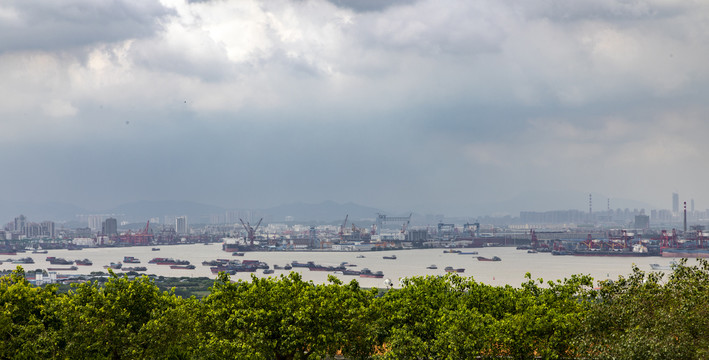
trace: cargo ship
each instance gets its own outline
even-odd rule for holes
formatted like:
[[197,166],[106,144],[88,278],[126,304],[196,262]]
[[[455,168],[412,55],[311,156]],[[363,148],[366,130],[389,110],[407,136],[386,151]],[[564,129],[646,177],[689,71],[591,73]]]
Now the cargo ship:
[[501,258],[497,257],[498,256],[494,256],[491,258],[484,257],[482,256],[478,256],[477,259],[479,261],[501,261]]
[[71,271],[78,270],[78,267],[76,266],[73,266],[69,267],[50,267],[46,269],[49,271]]
[[62,258],[59,258],[51,256],[46,258],[46,261],[48,261],[53,265],[70,265],[74,264],[74,261],[67,260]]
[[709,258],[709,248],[689,247],[680,247],[676,248],[662,248],[662,257],[685,258],[691,259],[696,258]]
[[88,259],[85,259],[81,260],[76,260],[75,263],[76,265],[89,266],[93,265],[92,261]]
[[365,278],[383,278],[384,276],[383,272],[381,271],[372,272],[372,271],[366,268],[365,268],[363,269],[362,269],[359,276]]
[[152,258],[148,263],[160,265],[189,265],[190,263],[189,261],[185,260],[176,259],[168,258]]
[[123,262],[126,263],[140,263],[140,260],[132,256],[124,256]]
[[195,269],[195,266],[190,264],[186,265],[170,265],[170,269],[185,269],[190,270]]
[[33,259],[30,257],[25,257],[27,258],[22,258],[10,261],[13,263],[11,264],[33,264],[35,263]]
[[128,272],[130,271],[139,272],[147,271],[147,268],[142,266],[138,266],[140,267],[125,267],[121,268],[121,271]]

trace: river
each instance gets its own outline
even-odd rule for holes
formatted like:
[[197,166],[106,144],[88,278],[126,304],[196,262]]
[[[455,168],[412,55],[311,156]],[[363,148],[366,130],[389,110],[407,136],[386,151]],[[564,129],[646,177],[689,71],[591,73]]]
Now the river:
[[[525,280],[524,276],[528,271],[534,279],[554,280],[567,278],[574,274],[589,274],[596,280],[615,279],[620,275],[626,276],[631,273],[633,264],[645,271],[651,271],[650,264],[655,263],[666,266],[674,259],[659,257],[612,257],[554,256],[548,253],[531,254],[509,247],[496,247],[464,250],[478,251],[480,256],[490,257],[499,256],[503,261],[493,262],[477,261],[477,255],[444,253],[442,249],[406,250],[367,252],[320,252],[312,251],[284,252],[248,252],[242,257],[235,257],[221,250],[221,244],[190,244],[182,245],[160,246],[160,251],[152,251],[151,247],[89,248],[77,251],[63,250],[49,250],[48,254],[19,253],[15,255],[0,255],[0,269],[14,269],[17,265],[5,260],[26,257],[32,257],[36,263],[22,265],[25,270],[46,269],[50,266],[45,257],[52,256],[73,260],[88,258],[93,262],[93,266],[78,266],[78,271],[59,271],[60,274],[88,274],[93,271],[106,271],[103,266],[115,262],[121,262],[124,256],[133,256],[140,260],[141,264],[124,264],[124,266],[145,266],[149,270],[144,273],[174,277],[214,277],[208,266],[203,266],[202,261],[220,258],[233,258],[243,260],[259,260],[267,263],[272,267],[276,265],[285,265],[293,261],[305,262],[310,261],[324,265],[338,265],[343,262],[358,265],[352,269],[368,268],[373,271],[382,271],[385,279],[363,278],[339,274],[335,275],[347,283],[354,278],[364,287],[384,287],[384,280],[389,278],[396,288],[400,278],[414,276],[443,275],[445,266],[465,269],[463,276],[472,276],[478,282],[493,285],[510,285],[518,288]],[[197,267],[193,270],[176,270],[164,265],[147,264],[154,256],[188,260]],[[325,283],[330,272],[310,271],[306,268],[292,268],[302,274],[303,278],[318,283]],[[239,273],[231,278],[249,280],[252,274],[262,277],[289,273],[284,270],[275,270],[275,274],[264,275],[260,269],[255,273]],[[384,255],[396,255],[396,260],[383,259]],[[439,268],[434,270],[425,268],[433,263]],[[694,264],[696,260],[690,260],[689,265]],[[358,259],[358,254],[366,257]]]

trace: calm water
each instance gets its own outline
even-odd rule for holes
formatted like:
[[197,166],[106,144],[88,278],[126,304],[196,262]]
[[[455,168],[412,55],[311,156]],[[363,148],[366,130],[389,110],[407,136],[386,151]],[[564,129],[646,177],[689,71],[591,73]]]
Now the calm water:
[[[141,260],[141,264],[124,264],[124,266],[145,266],[149,270],[144,273],[167,276],[214,277],[208,266],[201,265],[202,261],[220,258],[234,258],[242,260],[261,260],[271,265],[284,265],[294,261],[304,262],[311,261],[324,265],[337,265],[344,261],[358,266],[352,269],[368,268],[373,271],[383,271],[385,278],[381,279],[362,278],[355,276],[335,275],[346,282],[356,278],[363,287],[384,287],[384,279],[390,279],[397,286],[400,278],[423,275],[442,275],[446,266],[465,269],[464,276],[472,276],[476,281],[493,285],[511,285],[517,287],[524,282],[524,274],[529,271],[534,279],[541,278],[546,281],[566,278],[574,274],[588,274],[597,280],[612,279],[630,274],[633,264],[646,271],[651,271],[649,264],[667,265],[674,259],[658,257],[633,257],[625,258],[570,256],[553,256],[548,253],[529,254],[525,251],[508,248],[491,248],[471,249],[486,257],[499,256],[503,261],[495,262],[479,262],[475,255],[444,254],[442,249],[388,251],[384,252],[248,252],[242,257],[233,257],[228,253],[221,250],[221,244],[192,244],[186,245],[160,246],[161,251],[152,251],[150,247],[110,248],[85,249],[80,251],[50,250],[48,254],[19,253],[13,256],[0,254],[0,269],[13,269],[18,265],[5,261],[9,258],[32,257],[36,264],[21,265],[27,270],[45,269],[51,265],[44,258],[52,256],[73,260],[87,258],[93,261],[94,266],[79,266],[79,270],[58,272],[62,274],[87,274],[93,271],[105,271],[103,266],[113,262],[121,262],[124,256],[133,256]],[[155,257],[166,257],[188,260],[197,267],[193,270],[171,270],[169,266],[148,264],[149,260]],[[293,268],[303,275],[303,279],[321,283],[326,283],[329,272],[311,271],[301,268]],[[289,272],[277,269],[273,275],[264,275],[257,269],[256,276],[276,276]],[[251,273],[239,273],[231,279],[250,279]],[[382,255],[397,255],[397,260],[382,259]],[[434,263],[438,270],[430,270],[425,268]],[[690,260],[688,264],[694,264],[695,260]],[[362,254],[366,258],[356,258]]]

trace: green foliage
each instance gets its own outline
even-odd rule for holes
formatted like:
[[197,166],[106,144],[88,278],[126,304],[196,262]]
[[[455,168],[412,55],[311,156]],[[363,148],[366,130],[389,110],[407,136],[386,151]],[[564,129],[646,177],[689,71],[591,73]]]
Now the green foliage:
[[361,348],[371,346],[366,326],[367,308],[375,293],[361,291],[355,281],[343,286],[336,278],[331,278],[331,284],[316,285],[311,282],[304,282],[298,273],[292,271],[289,275],[274,279],[260,279],[253,276],[251,282],[240,281],[232,283],[227,275],[221,273],[211,293],[204,301],[207,313],[204,330],[209,336],[204,352],[220,358],[281,359],[304,359],[311,356],[320,358],[333,355],[341,350],[357,357],[361,355]]
[[700,258],[697,266],[686,266],[686,260],[681,260],[665,283],[661,273],[646,273],[634,267],[631,276],[619,278],[616,282],[606,281],[601,283],[598,300],[592,304],[581,328],[585,331],[579,339],[579,346],[588,354],[600,359],[703,359],[709,357],[709,321],[707,305],[709,301],[709,262]]
[[380,317],[381,342],[388,345],[389,350],[382,357],[401,359],[465,359],[477,357],[499,357],[528,358],[538,355],[549,358],[571,355],[570,340],[575,334],[584,310],[584,302],[578,300],[593,281],[588,277],[573,277],[563,282],[550,282],[543,288],[531,280],[518,289],[509,286],[495,287],[478,283],[471,279],[462,278],[456,275],[408,279],[401,290],[393,290],[380,300],[380,306],[385,316]]
[[[74,285],[68,292],[58,292],[56,286],[37,287],[28,282],[21,267],[0,279],[0,358],[183,359],[245,358],[250,359],[329,359],[340,353],[348,359],[407,359],[534,358],[653,359],[709,359],[709,262],[701,259],[696,266],[688,266],[683,259],[668,277],[658,273],[645,273],[634,266],[629,276],[599,283],[597,290],[592,289],[593,280],[584,275],[550,282],[529,279],[519,287],[495,287],[453,274],[442,277],[416,277],[404,280],[401,289],[361,289],[356,281],[345,284],[332,276],[327,284],[306,283],[296,271],[286,276],[232,282],[228,275],[220,274],[204,299],[178,297],[174,291],[163,291],[148,277],[129,278],[111,273],[108,279]],[[173,280],[163,279],[163,286]]]
[[57,331],[61,326],[60,317],[57,313],[56,287],[50,286],[44,288],[32,286],[25,278],[23,269],[18,266],[16,270],[8,276],[0,277],[0,358],[48,358],[56,350]]

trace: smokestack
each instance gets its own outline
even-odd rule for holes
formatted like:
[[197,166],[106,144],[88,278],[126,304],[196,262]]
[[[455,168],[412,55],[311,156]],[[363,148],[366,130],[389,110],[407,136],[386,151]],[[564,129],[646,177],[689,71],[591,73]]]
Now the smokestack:
[[684,231],[686,234],[687,230],[687,212],[686,201],[684,201]]

